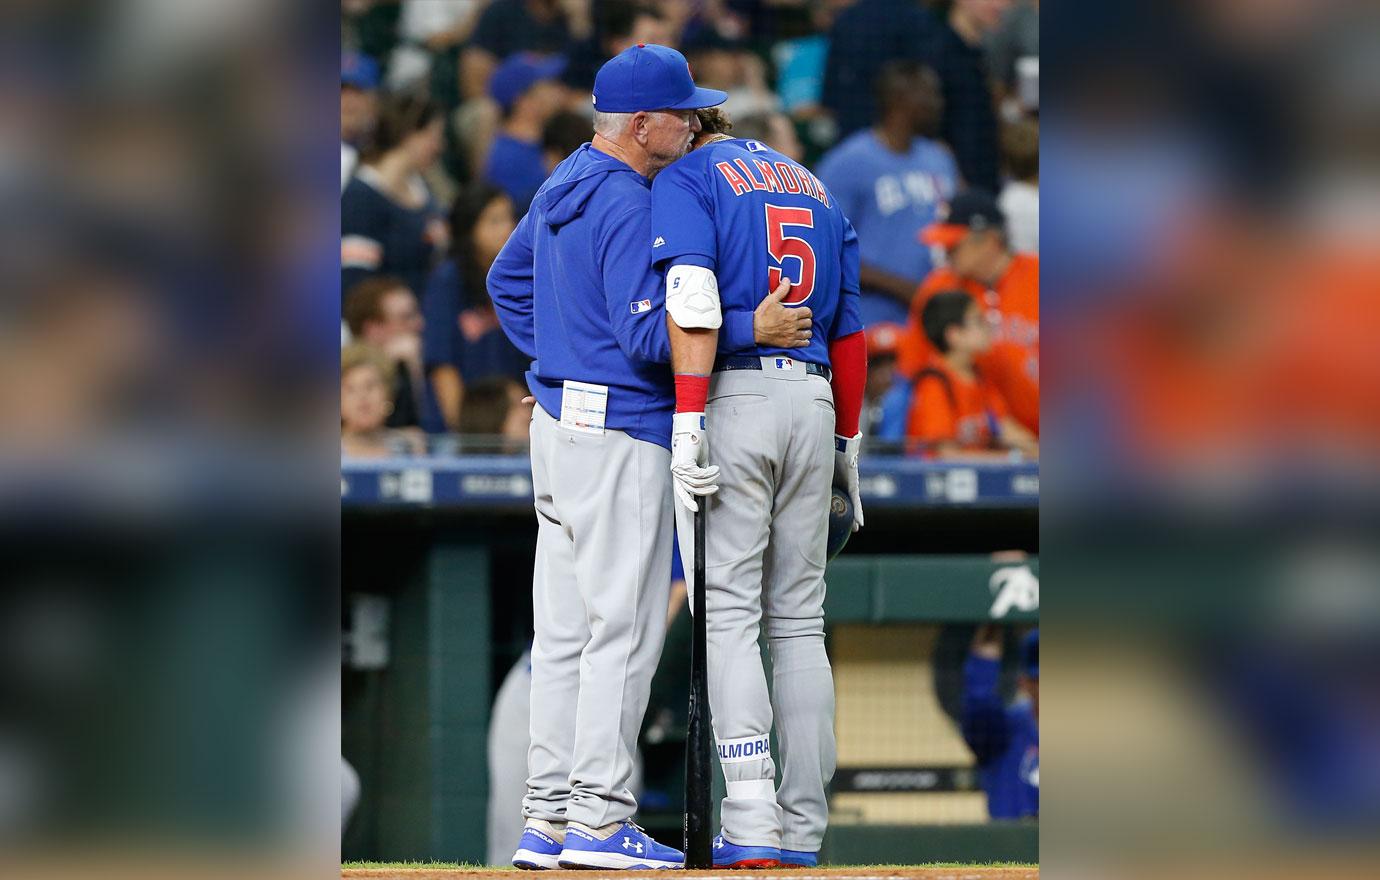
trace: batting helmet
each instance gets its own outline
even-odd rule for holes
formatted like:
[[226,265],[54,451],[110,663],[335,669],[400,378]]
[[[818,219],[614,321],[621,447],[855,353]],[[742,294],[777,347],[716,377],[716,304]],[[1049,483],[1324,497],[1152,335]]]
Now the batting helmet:
[[827,551],[827,560],[833,560],[842,550],[852,535],[854,518],[854,508],[850,497],[846,490],[834,486],[829,508]]

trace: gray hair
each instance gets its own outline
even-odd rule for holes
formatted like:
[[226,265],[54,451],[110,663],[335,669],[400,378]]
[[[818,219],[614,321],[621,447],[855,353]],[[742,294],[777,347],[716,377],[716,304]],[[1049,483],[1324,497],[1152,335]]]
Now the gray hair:
[[626,113],[604,112],[596,110],[593,115],[593,130],[598,134],[609,139],[615,139],[623,133],[632,117],[633,113]]

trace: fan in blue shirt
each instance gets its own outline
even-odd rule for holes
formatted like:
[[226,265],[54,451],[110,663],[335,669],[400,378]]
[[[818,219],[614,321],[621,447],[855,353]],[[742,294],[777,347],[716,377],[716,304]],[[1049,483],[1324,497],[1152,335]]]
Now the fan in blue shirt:
[[953,156],[946,146],[928,137],[937,124],[944,106],[935,72],[914,62],[898,61],[885,66],[879,84],[880,112],[876,126],[853,134],[823,157],[817,172],[854,226],[859,237],[863,321],[868,326],[883,320],[906,324],[910,300],[932,267],[930,251],[916,240],[921,229],[935,220],[940,205],[952,199],[959,185],[959,173]]
[[495,72],[489,83],[490,94],[499,104],[504,114],[501,128],[490,149],[484,170],[484,179],[504,190],[512,199],[519,215],[526,213],[535,194],[548,175],[542,147],[542,137],[545,124],[561,107],[566,91],[557,80],[567,64],[562,56],[544,57],[526,53],[517,53],[503,62]]
[[1000,673],[1002,634],[997,626],[980,627],[964,669],[964,687],[961,724],[963,736],[976,757],[982,784],[988,798],[988,813],[992,819],[1014,819],[1039,816],[1039,630],[1032,630],[1022,639],[1019,682],[1023,698],[1005,706],[997,687]]

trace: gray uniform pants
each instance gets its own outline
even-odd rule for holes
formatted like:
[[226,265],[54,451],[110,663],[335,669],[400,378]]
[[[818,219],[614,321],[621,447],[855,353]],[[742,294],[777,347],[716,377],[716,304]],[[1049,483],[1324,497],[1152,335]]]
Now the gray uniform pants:
[[[764,371],[730,371],[713,374],[706,411],[710,462],[720,467],[719,489],[708,505],[706,552],[708,666],[711,713],[727,790],[721,813],[724,836],[733,843],[818,851],[828,822],[827,786],[835,767],[833,678],[824,646],[823,608],[828,506],[832,483],[834,412],[831,387],[823,377],[806,375],[803,363],[763,358]],[[772,660],[773,681],[769,700],[758,640],[764,622]],[[782,769],[780,785],[774,792],[775,767],[766,746],[774,715]],[[682,556],[691,590],[699,588],[693,581],[693,541],[681,540]],[[676,504],[679,534],[693,535],[693,514]]]
[[597,436],[567,429],[537,405],[531,428],[531,454],[538,536],[533,586],[534,628],[527,794],[523,802],[523,816],[551,821],[574,821],[595,827],[631,818],[637,807],[630,785],[636,743],[665,636],[672,548],[670,455],[667,449],[611,429]]

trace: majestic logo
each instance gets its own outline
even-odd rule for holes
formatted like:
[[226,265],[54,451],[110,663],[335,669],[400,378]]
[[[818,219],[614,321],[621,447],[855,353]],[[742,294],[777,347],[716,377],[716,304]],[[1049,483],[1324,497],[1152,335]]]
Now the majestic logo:
[[630,310],[631,314],[638,314],[650,310],[652,306],[651,302],[648,298],[643,300],[630,303]]
[[989,581],[989,588],[995,597],[989,613],[992,618],[1001,618],[1006,616],[1013,608],[1024,612],[1039,611],[1039,581],[1028,565],[1004,567],[993,573]]
[[655,240],[653,246],[654,248],[663,246],[667,243],[664,238],[659,235]]

